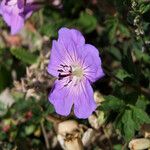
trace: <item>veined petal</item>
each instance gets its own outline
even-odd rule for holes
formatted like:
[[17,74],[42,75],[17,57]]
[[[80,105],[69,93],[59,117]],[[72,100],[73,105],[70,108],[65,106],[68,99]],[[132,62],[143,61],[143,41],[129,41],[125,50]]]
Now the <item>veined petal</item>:
[[81,49],[80,47],[81,51],[79,55],[80,55],[79,59],[80,57],[80,62],[84,70],[85,74],[86,77],[92,82],[94,82],[103,76],[104,76],[104,73],[102,69],[101,63],[101,59],[100,59],[98,50],[96,49],[97,48],[89,44],[85,44]]
[[96,108],[96,104],[94,100],[94,97],[92,88],[88,80],[86,79],[85,79],[79,83],[76,88],[76,91],[74,103],[74,111],[75,115],[79,118],[88,118]]
[[74,44],[78,47],[79,46],[83,46],[85,44],[85,40],[82,34],[77,30],[73,29],[69,29],[64,27],[65,28],[61,28],[59,31],[59,36],[58,41],[62,41],[64,44],[66,48],[70,42],[74,42]]
[[66,50],[64,50],[64,48],[61,44],[54,40],[52,44],[52,47],[50,57],[50,61],[47,69],[50,74],[56,77],[58,77],[59,72],[57,71],[62,63],[62,65],[66,65],[70,64],[71,59],[69,55],[68,57],[69,54],[66,54]]
[[53,88],[49,96],[49,100],[54,106],[56,112],[61,115],[65,116],[69,115],[70,112],[73,104],[73,95],[71,87],[70,89],[69,86],[63,86],[67,83],[67,79],[62,79],[64,80],[59,81],[61,80],[56,80]]

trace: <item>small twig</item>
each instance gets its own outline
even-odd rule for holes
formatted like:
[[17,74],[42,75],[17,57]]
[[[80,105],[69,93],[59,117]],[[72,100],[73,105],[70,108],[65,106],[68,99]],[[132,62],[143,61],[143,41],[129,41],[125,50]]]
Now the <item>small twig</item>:
[[42,132],[45,140],[46,148],[49,149],[50,149],[50,145],[49,142],[45,128],[43,123],[42,120],[40,124],[41,126]]
[[46,117],[46,121],[47,120],[55,124],[57,124],[65,120],[61,119],[60,119],[54,116],[50,115]]
[[127,146],[127,143],[126,143],[122,146],[121,150],[125,150]]
[[0,36],[2,39],[5,45],[8,46],[7,40],[6,39],[4,35],[3,34],[2,30],[0,30]]

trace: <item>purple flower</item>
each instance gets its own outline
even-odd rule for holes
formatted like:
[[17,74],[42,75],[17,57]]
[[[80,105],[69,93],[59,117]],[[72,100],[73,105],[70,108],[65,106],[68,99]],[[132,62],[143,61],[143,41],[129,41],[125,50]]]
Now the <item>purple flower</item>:
[[74,111],[75,115],[79,118],[88,118],[96,108],[96,104],[93,97],[93,90],[90,84],[94,82],[100,78],[104,75],[101,65],[101,61],[98,50],[93,46],[89,44],[85,44],[85,40],[82,34],[77,30],[73,29],[61,28],[59,31],[58,41],[54,40],[52,44],[52,48],[51,52],[50,61],[48,67],[48,72],[57,78],[54,84],[54,86],[49,96],[49,101],[54,105],[55,109],[58,114],[66,116],[70,113],[72,106],[74,106]]
[[38,9],[39,8],[39,4],[34,3],[33,0],[2,0],[2,2],[0,4],[0,13],[3,17],[5,21],[11,29],[11,34],[15,34],[17,33],[23,28],[25,20],[29,17],[31,16],[32,12]]

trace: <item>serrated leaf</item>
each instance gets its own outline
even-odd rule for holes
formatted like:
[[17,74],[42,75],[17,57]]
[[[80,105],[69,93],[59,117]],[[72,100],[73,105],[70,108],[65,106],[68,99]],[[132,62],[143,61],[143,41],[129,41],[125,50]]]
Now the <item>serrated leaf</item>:
[[129,141],[134,135],[136,133],[134,132],[139,130],[142,124],[146,123],[150,123],[150,118],[143,110],[132,105],[129,105],[129,108],[127,109],[123,112],[119,114],[115,122],[116,122],[115,125],[116,123],[116,128],[120,130],[121,133],[124,137],[126,141]]
[[132,111],[130,110],[125,110],[125,111],[122,117],[123,127],[125,139],[128,141],[134,136],[135,130],[135,124],[132,117]]
[[18,49],[20,48],[16,49],[18,48],[13,48],[10,50],[13,55],[18,59],[19,59],[23,62],[28,64],[32,64],[36,62],[37,60],[37,56],[29,52],[24,49]]
[[102,104],[101,106],[103,110],[117,110],[121,108],[123,108],[124,104],[124,102],[116,97],[115,97],[111,95],[107,96],[104,97],[105,100]]
[[134,121],[141,125],[144,123],[150,123],[150,118],[147,114],[146,112],[141,109],[134,106],[132,106],[132,110]]
[[149,103],[150,105],[150,103],[146,97],[142,95],[143,96],[139,96],[137,101],[135,105],[137,106],[135,107],[142,109],[144,112],[146,109],[146,107]]

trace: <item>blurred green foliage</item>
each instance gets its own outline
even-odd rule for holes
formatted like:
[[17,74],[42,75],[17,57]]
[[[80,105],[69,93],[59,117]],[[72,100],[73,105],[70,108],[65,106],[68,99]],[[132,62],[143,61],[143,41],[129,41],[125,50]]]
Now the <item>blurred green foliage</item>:
[[[44,8],[34,14],[29,21],[34,27],[35,32],[25,31],[20,35],[25,34],[29,36],[34,35],[35,39],[46,37],[51,43],[51,40],[57,37],[58,29],[64,26],[66,27],[79,29],[85,36],[87,42],[95,45],[99,49],[103,64],[103,66],[106,76],[94,87],[97,89],[104,95],[105,100],[98,109],[104,112],[106,119],[105,125],[108,123],[112,123],[115,131],[121,135],[122,140],[123,141],[114,146],[114,150],[120,150],[122,145],[130,141],[130,140],[138,135],[141,127],[145,123],[150,123],[150,112],[148,108],[150,107],[150,16],[150,3],[144,0],[116,0],[112,1],[108,0],[97,1],[91,0],[69,0],[63,0],[60,7],[50,4],[46,4]],[[54,109],[47,100],[49,89],[44,94],[39,92],[43,97],[38,101],[34,98],[25,100],[24,94],[16,95],[18,94],[12,92],[15,100],[14,104],[3,114],[0,115],[0,141],[5,141],[1,145],[7,149],[11,149],[15,147],[14,145],[22,145],[22,140],[31,142],[30,146],[26,146],[27,148],[32,147],[41,149],[44,142],[43,137],[41,134],[41,123],[43,123],[47,131],[52,131],[53,125],[45,119],[47,116],[55,113]],[[13,80],[12,71],[15,71],[18,80],[26,76],[25,71],[26,67],[32,64],[37,63],[41,52],[46,49],[50,50],[50,43],[48,46],[43,44],[40,50],[34,45],[36,40],[32,37],[26,44],[22,43],[18,46],[13,46],[7,43],[6,39],[0,34],[0,93],[6,88],[13,88]],[[6,25],[0,17],[0,32],[5,32],[9,30]],[[4,104],[0,102],[0,112],[4,112]],[[34,47],[30,50],[30,43]],[[5,130],[6,126],[10,129]],[[86,123],[87,125],[87,121],[82,121]]]

